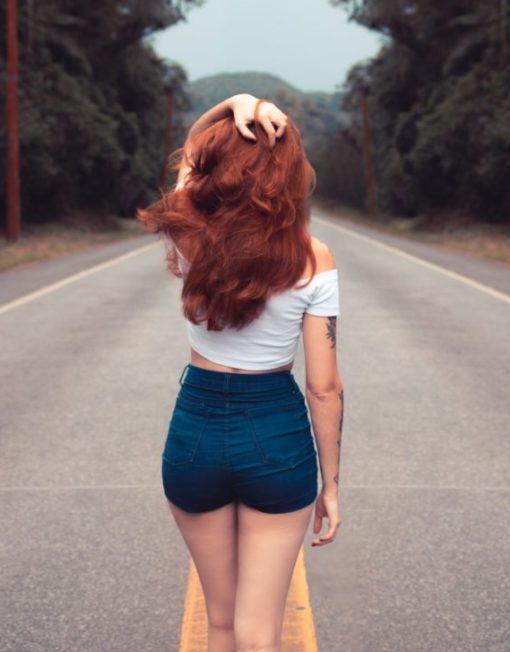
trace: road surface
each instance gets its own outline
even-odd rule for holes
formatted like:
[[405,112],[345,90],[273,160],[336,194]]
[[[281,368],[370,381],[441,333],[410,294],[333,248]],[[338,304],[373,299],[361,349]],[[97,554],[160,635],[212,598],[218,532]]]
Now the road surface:
[[[305,542],[305,561],[320,652],[507,652],[510,647],[510,439],[509,435],[510,309],[510,267],[376,232],[315,212],[311,231],[331,247],[339,269],[341,315],[338,321],[338,351],[346,399],[340,480],[343,522],[333,545],[311,549],[311,531]],[[165,504],[160,481],[160,454],[180,376],[189,352],[179,301],[180,281],[166,275],[162,242],[148,235],[120,243],[100,245],[52,260],[28,265],[0,274],[0,369],[2,388],[0,399],[0,636],[3,652],[163,652],[177,650],[189,555]],[[304,364],[301,343],[293,372],[303,388]]]

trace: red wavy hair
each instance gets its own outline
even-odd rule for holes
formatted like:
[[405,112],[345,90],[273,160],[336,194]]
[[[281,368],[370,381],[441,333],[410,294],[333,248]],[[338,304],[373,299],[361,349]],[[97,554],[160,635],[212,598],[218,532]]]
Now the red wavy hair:
[[[175,185],[150,207],[137,210],[137,218],[150,233],[163,233],[172,246],[166,248],[167,269],[174,275],[184,279],[181,295],[184,317],[196,324],[207,320],[207,330],[221,330],[225,327],[241,328],[260,315],[269,296],[294,286],[302,277],[308,258],[311,262],[311,277],[315,274],[317,266],[309,232],[310,210],[308,199],[316,184],[315,172],[304,151],[299,131],[289,116],[285,131],[271,147],[264,127],[255,119],[252,129],[258,139],[254,141],[241,136],[234,122],[232,115],[216,122],[187,141],[186,148],[192,155],[187,159],[183,147],[174,151],[180,158],[170,169],[177,170],[184,155],[191,169],[182,188],[176,192]],[[187,242],[188,256],[189,270],[184,274],[179,270],[176,248]],[[311,279],[299,287],[306,287]]]

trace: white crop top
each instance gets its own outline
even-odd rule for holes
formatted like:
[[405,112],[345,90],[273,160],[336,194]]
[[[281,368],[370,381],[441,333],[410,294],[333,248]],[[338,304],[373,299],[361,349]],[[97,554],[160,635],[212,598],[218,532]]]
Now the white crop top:
[[[317,273],[306,287],[298,289],[290,288],[269,297],[260,316],[239,330],[227,327],[220,331],[208,331],[206,321],[196,325],[186,319],[188,338],[191,347],[204,357],[218,364],[241,369],[254,370],[266,370],[282,366],[294,360],[302,327],[303,313],[321,316],[339,316],[338,270],[336,268]],[[185,274],[190,264],[176,246],[180,270]],[[185,184],[182,180],[176,186],[177,190]],[[298,280],[299,284],[309,277]]]
[[[303,313],[321,316],[339,316],[338,272],[336,268],[316,273],[311,282],[304,288],[290,288],[269,297],[260,316],[239,330],[228,327],[220,331],[208,331],[206,321],[196,325],[186,319],[188,338],[191,347],[204,357],[218,364],[241,369],[254,370],[266,370],[282,366],[294,360],[302,327]],[[189,263],[177,248],[179,267],[185,273],[189,267]],[[297,282],[301,283],[306,277]]]

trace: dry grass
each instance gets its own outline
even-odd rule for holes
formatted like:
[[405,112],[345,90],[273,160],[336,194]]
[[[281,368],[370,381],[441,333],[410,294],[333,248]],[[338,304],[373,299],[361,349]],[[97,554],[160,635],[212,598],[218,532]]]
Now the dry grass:
[[431,215],[423,215],[413,218],[398,218],[390,216],[381,215],[376,219],[372,219],[365,213],[349,207],[345,207],[329,201],[316,199],[314,203],[318,208],[328,212],[329,214],[355,223],[364,225],[384,233],[401,236],[413,241],[426,242],[479,257],[483,259],[498,261],[503,263],[510,264],[510,228],[507,226],[476,222],[463,214],[453,212]]
[[[401,236],[413,241],[426,242],[477,256],[481,258],[510,264],[510,228],[472,221],[462,215],[453,213],[408,219],[380,215],[376,221],[360,211],[331,202],[314,198],[314,205],[332,215],[385,233]],[[145,228],[135,219],[122,219],[115,216],[100,217],[76,213],[68,216],[64,221],[24,226],[20,240],[8,243],[3,236],[0,240],[0,272],[28,263],[48,259],[100,243],[112,242],[127,238],[146,234]]]
[[65,221],[37,224],[23,225],[21,238],[16,241],[6,241],[5,236],[0,239],[0,272],[28,263],[49,259],[100,243],[112,242],[148,233],[136,219],[124,219],[113,216],[100,217],[79,215],[75,214],[67,217]]

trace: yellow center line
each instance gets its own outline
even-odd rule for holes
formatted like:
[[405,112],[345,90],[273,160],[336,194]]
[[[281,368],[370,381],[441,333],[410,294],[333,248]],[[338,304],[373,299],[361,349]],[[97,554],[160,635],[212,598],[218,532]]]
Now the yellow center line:
[[[291,582],[285,610],[283,627],[281,652],[318,652],[315,628],[309,594],[304,558],[303,546],[301,547],[296,562]],[[179,652],[207,652],[207,619],[205,602],[196,568],[190,557],[188,578],[180,636],[180,643]]]

